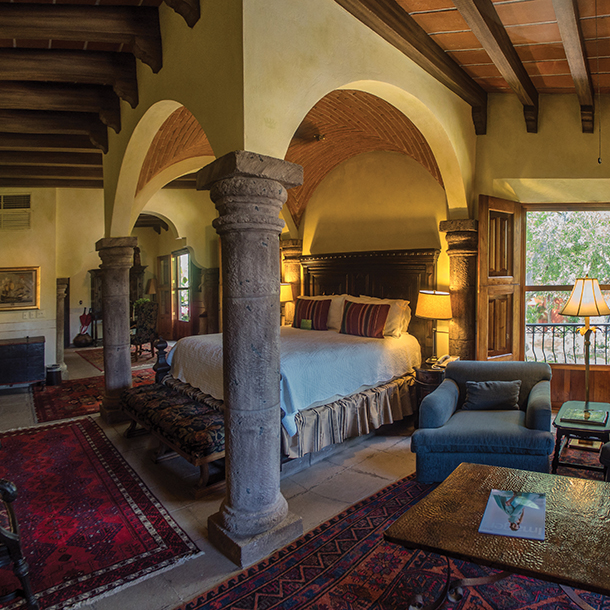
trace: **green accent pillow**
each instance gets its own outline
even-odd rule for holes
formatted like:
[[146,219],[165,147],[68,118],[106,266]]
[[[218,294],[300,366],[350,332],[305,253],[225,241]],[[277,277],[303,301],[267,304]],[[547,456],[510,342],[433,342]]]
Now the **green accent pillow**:
[[478,382],[466,381],[466,398],[462,409],[467,410],[519,410],[518,401],[521,384],[521,380],[514,380],[512,381],[492,381]]

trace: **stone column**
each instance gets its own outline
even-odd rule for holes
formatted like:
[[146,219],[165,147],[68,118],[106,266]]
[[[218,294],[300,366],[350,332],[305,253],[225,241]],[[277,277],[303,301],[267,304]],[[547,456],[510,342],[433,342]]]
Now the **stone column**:
[[280,378],[279,363],[280,304],[279,297],[280,270],[279,237],[283,224],[279,215],[287,196],[286,189],[302,183],[302,167],[281,160],[243,151],[226,154],[198,172],[197,189],[208,191],[220,215],[212,224],[221,236],[223,291],[223,348],[226,457],[226,496],[219,511],[208,519],[209,540],[235,563],[242,566],[250,565],[302,534],[302,519],[288,512],[287,502],[280,492]]
[[[297,239],[280,240],[280,247],[282,258],[282,282],[291,283],[294,300],[301,294],[301,271],[300,258],[302,254],[302,240]],[[294,301],[284,303],[285,311],[285,325],[291,325],[293,320],[295,305]]]
[[477,273],[478,239],[477,220],[465,219],[441,221],[439,227],[441,232],[445,232],[448,245],[448,254],[450,261],[450,287],[452,311],[453,315],[449,328],[449,351],[451,355],[456,355],[465,360],[474,360],[476,355],[476,320],[477,298]]
[[105,391],[100,411],[103,420],[108,423],[115,423],[126,419],[120,407],[120,394],[125,389],[131,387],[132,383],[129,323],[130,325],[129,302],[129,270],[133,262],[134,248],[137,244],[137,237],[101,238],[95,245],[102,261],[100,268],[102,272],[102,310],[104,357]]
[[65,338],[64,334],[65,312],[65,300],[66,292],[69,282],[69,278],[57,278],[56,283],[57,294],[56,311],[56,363],[60,367],[62,379],[67,379],[68,375],[67,366],[64,359],[64,346]]

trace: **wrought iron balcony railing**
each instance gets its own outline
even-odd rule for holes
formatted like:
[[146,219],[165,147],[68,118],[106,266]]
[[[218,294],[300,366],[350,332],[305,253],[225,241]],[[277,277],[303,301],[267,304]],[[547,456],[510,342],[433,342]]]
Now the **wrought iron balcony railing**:
[[[526,324],[525,343],[525,360],[530,361],[538,361],[561,364],[585,364],[584,357],[584,338],[578,330],[583,327],[582,323],[536,323]],[[590,357],[590,364],[609,364],[610,348],[610,323],[594,324],[597,331],[591,334]]]

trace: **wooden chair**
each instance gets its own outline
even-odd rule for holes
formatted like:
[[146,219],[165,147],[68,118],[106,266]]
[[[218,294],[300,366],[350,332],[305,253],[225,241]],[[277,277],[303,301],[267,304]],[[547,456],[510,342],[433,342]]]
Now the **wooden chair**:
[[143,345],[149,343],[150,347],[151,356],[154,357],[154,341],[158,338],[157,327],[158,302],[149,301],[136,302],[134,310],[135,326],[135,333],[130,337],[131,345],[136,345],[136,362],[143,350]]
[[12,504],[17,496],[17,489],[14,483],[0,478],[0,494],[5,510],[4,518],[5,522],[0,527],[0,568],[13,563],[13,571],[19,580],[22,587],[0,597],[0,605],[19,597],[23,597],[26,601],[27,609],[38,610],[39,606],[30,584],[28,564],[23,555],[18,523]]

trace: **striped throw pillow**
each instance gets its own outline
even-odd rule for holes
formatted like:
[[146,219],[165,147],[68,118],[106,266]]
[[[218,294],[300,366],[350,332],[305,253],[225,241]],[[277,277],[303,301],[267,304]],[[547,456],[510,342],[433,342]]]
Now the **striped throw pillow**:
[[[311,300],[298,298],[296,304],[293,325],[296,328],[309,328],[313,330],[327,330],[327,323],[328,315],[331,303],[331,299],[319,300]],[[311,327],[307,324],[302,325],[303,320],[311,320]]]
[[352,301],[346,300],[344,307],[341,329],[340,333],[373,338],[384,338],[384,328],[390,309],[390,304],[357,303]]

